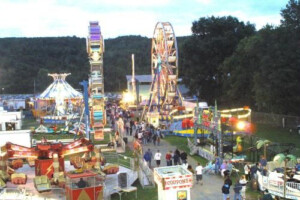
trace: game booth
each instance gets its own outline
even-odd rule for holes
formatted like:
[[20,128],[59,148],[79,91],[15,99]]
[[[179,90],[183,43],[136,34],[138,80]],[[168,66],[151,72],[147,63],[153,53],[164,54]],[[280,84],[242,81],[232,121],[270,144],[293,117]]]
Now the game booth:
[[83,200],[102,200],[103,198],[103,178],[99,175],[98,174],[91,171],[87,171],[82,173],[76,174],[68,173],[66,176],[66,199],[69,200],[76,200],[74,199]]
[[192,187],[193,183],[193,177],[192,173],[182,166],[178,165],[179,166],[173,166],[154,168],[154,179],[158,187],[158,200],[191,200],[190,188]]

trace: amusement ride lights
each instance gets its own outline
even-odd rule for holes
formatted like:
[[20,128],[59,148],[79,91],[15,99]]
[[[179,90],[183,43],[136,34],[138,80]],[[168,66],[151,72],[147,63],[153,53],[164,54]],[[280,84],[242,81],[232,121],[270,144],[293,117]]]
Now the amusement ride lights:
[[87,52],[89,57],[89,61],[91,66],[90,71],[91,73],[89,81],[90,101],[91,102],[90,109],[90,122],[91,132],[94,132],[94,140],[104,140],[104,126],[106,122],[105,115],[106,117],[105,110],[104,88],[103,75],[103,63],[104,43],[99,24],[96,20],[89,23],[89,35],[87,39]]
[[145,118],[145,112],[147,112],[147,117],[152,116],[155,112],[161,118],[168,117],[173,108],[182,104],[182,98],[180,93],[177,87],[178,75],[178,56],[177,43],[174,31],[172,25],[168,22],[158,22],[155,27],[153,36],[152,41],[151,58],[151,62],[152,82],[150,89],[150,95],[148,103],[148,106],[145,106],[143,111],[142,118]]

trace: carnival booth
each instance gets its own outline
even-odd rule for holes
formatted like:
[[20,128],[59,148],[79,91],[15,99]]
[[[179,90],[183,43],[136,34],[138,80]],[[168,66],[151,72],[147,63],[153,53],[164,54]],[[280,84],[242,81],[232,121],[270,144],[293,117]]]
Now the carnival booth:
[[66,176],[66,199],[69,200],[102,200],[103,198],[103,178],[99,175],[91,171],[87,171],[85,172],[76,174],[68,173]]
[[182,166],[178,165],[179,166],[173,166],[154,168],[154,179],[157,184],[158,188],[158,200],[191,200],[190,189],[192,187],[193,183],[193,176],[191,172],[186,169]]

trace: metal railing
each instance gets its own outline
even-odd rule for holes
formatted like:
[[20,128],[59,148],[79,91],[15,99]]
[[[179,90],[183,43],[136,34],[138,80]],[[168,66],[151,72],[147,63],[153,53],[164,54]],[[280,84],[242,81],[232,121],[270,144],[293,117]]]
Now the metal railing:
[[[3,200],[7,200],[11,199],[18,200],[29,200],[40,199],[40,197],[35,196],[33,191],[23,188],[3,188],[3,189],[0,194],[0,199]],[[46,195],[48,196],[44,198],[44,200],[51,199],[56,199],[65,200],[66,198],[66,196],[65,189],[61,188],[52,188],[51,191],[52,192]]]
[[197,153],[197,155],[198,155],[210,161],[214,160],[215,158],[214,154],[211,152],[203,148],[195,146],[193,143],[194,142],[191,142],[189,138],[187,138],[188,142],[188,146],[190,150],[190,154],[193,155]]
[[112,152],[110,153],[103,153],[103,155],[107,163],[117,164],[124,167],[128,168],[132,170],[134,170],[134,162],[133,158],[119,154]]
[[[143,188],[148,187],[155,187],[154,176],[153,172],[149,167],[147,163],[148,162],[145,162],[143,158],[139,158],[139,171],[138,176],[139,174],[139,179],[140,183]],[[145,182],[149,182],[148,183],[146,186]]]

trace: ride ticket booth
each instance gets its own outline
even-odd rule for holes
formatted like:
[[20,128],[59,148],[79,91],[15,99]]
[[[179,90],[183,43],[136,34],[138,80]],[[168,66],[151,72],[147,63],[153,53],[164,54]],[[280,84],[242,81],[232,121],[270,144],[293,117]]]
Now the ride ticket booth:
[[66,192],[66,199],[69,200],[103,200],[103,183],[104,181],[103,177],[91,171],[85,171],[87,172],[73,174],[71,173],[67,173],[66,178],[66,184],[65,188]]
[[154,168],[154,179],[158,187],[158,200],[191,200],[190,189],[192,187],[193,183],[193,176],[191,172],[186,169],[182,166],[178,165],[179,166],[173,166]]

